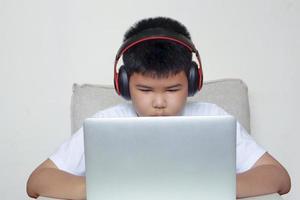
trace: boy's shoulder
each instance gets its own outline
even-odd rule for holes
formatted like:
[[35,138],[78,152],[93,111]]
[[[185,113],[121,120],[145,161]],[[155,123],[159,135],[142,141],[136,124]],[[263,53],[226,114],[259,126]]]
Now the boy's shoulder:
[[186,116],[201,115],[207,116],[216,115],[228,115],[228,114],[224,109],[213,103],[205,102],[196,102],[190,101],[188,102],[187,102],[182,115]]
[[111,117],[135,117],[137,116],[136,112],[135,112],[132,104],[130,103],[121,103],[123,104],[119,104],[99,111],[92,116],[95,118],[99,118],[106,117],[110,118]]

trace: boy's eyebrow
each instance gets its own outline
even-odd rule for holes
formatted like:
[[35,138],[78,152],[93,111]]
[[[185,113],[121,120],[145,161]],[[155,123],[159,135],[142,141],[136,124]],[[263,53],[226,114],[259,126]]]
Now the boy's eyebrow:
[[169,86],[168,85],[167,89],[176,88],[182,87],[182,84],[177,84]]
[[[168,86],[166,87],[167,89],[176,88],[182,87],[182,84],[176,84],[174,85]],[[137,83],[136,87],[143,88],[151,89],[152,87],[146,85],[138,84]]]
[[134,85],[137,87],[144,88],[149,88],[149,89],[153,87],[151,87],[146,85],[136,84],[138,85]]

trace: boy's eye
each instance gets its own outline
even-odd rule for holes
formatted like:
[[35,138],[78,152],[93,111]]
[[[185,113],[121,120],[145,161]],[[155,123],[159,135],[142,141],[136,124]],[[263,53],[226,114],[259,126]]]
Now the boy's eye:
[[148,89],[139,89],[139,91],[146,92],[150,92],[152,90]]
[[176,92],[180,90],[178,89],[169,89],[166,91],[171,92]]

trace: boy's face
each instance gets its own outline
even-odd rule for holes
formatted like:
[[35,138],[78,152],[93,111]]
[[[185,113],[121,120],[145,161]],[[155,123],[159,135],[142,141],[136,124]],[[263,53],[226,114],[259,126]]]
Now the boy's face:
[[183,108],[186,102],[188,94],[188,81],[186,75],[183,70],[182,72],[162,78],[153,77],[148,75],[144,75],[137,73],[133,73],[130,78],[129,82],[129,86],[131,98],[135,110],[139,116],[174,116],[179,115]]

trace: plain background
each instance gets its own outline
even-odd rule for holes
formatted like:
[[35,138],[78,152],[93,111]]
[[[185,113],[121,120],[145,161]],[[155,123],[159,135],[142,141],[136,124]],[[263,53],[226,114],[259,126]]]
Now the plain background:
[[33,169],[45,159],[65,140],[70,136],[70,100],[73,83],[112,84],[114,56],[122,41],[122,35],[133,23],[145,17],[158,16],[167,16],[175,18],[187,26],[201,55],[204,69],[205,81],[223,78],[241,78],[248,84],[251,110],[252,136],[286,167],[292,178],[292,191],[283,198],[287,200],[300,199],[299,123],[300,99],[299,85],[300,17],[300,2],[291,0],[230,0],[224,1],[184,0],[165,1],[159,0],[146,1],[138,0],[116,1],[87,0],[83,1],[75,0],[0,0],[0,132],[1,136],[0,153],[1,178],[0,183],[1,199],[26,199],[25,188],[27,179]]

